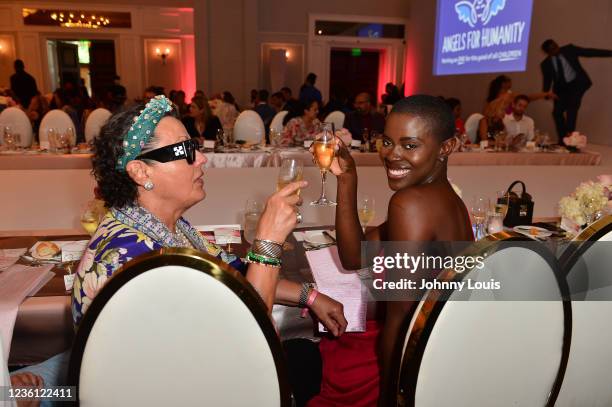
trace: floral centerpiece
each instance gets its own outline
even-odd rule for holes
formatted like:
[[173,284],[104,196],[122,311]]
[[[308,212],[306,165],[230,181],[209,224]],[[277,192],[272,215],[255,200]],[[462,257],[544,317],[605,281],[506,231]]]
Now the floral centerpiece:
[[559,203],[559,212],[562,218],[561,227],[572,234],[577,234],[580,230],[607,213],[612,213],[612,175],[602,175],[598,177],[597,182],[589,181],[581,183],[572,194],[561,199]]
[[587,144],[587,137],[584,135],[574,130],[568,137],[564,137],[563,140],[564,143],[568,149],[573,152],[577,152],[581,149],[585,148]]

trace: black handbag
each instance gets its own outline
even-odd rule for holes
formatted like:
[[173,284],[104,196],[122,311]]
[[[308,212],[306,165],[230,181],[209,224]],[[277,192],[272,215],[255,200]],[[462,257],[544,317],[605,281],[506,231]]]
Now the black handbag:
[[[517,180],[510,185],[506,193],[508,196],[508,210],[503,222],[506,227],[513,227],[519,225],[527,225],[532,223],[534,204],[531,195],[526,192],[526,188],[524,182]],[[522,191],[520,196],[511,189],[518,184],[522,185]]]

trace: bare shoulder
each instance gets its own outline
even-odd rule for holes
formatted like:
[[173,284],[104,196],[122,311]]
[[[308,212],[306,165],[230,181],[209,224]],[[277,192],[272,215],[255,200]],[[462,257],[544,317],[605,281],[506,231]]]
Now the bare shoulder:
[[440,193],[430,185],[426,184],[427,185],[414,186],[409,188],[405,188],[394,193],[389,202],[389,208],[396,207],[404,209],[416,209],[420,210],[425,209],[432,203],[432,199],[435,200]]

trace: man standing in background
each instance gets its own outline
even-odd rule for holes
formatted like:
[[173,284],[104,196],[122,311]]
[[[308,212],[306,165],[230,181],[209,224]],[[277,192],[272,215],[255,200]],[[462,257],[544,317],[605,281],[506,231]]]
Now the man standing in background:
[[548,92],[551,87],[557,98],[554,102],[553,115],[559,140],[559,144],[563,144],[563,137],[576,130],[576,121],[582,98],[588,89],[592,86],[592,82],[579,61],[579,57],[612,57],[612,51],[588,48],[583,48],[570,44],[561,47],[551,38],[542,43],[541,49],[548,55],[542,62],[541,67],[543,78],[543,91]]
[[29,74],[25,70],[24,62],[18,58],[14,63],[15,74],[10,77],[10,84],[11,90],[22,106],[27,109],[32,98],[37,95],[38,91],[35,79]]

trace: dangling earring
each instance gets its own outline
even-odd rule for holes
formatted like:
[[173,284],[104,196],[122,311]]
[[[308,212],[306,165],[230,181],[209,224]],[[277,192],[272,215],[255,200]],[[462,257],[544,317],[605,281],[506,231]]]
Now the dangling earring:
[[438,160],[443,163],[445,162],[447,157],[445,156],[441,156],[437,158],[439,159]]
[[151,191],[154,187],[153,181],[147,180],[144,185],[144,189],[148,191]]

